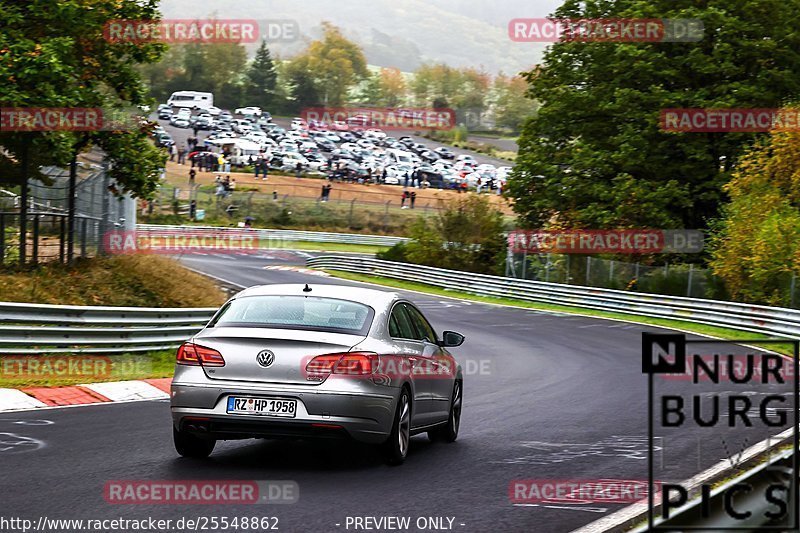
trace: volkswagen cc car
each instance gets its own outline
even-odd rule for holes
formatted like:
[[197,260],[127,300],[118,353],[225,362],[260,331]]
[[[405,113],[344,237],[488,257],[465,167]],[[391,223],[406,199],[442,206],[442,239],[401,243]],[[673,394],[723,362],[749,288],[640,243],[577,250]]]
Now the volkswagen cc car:
[[458,437],[463,395],[463,371],[446,348],[461,345],[465,338],[460,333],[445,330],[440,339],[429,322],[414,304],[396,293],[331,284],[258,286],[243,290],[221,307],[205,328],[179,348],[171,390],[174,442],[179,455],[202,459],[212,452],[217,440],[256,438],[348,438],[381,446],[388,464],[399,464],[405,460],[412,435],[425,432],[434,440],[453,442]]

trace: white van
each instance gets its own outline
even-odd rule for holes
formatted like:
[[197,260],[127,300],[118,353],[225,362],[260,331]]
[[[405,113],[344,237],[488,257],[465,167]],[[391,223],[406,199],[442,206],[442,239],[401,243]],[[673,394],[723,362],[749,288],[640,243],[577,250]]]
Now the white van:
[[192,91],[177,91],[172,94],[167,101],[167,105],[174,107],[197,109],[208,109],[213,107],[214,101],[213,93]]

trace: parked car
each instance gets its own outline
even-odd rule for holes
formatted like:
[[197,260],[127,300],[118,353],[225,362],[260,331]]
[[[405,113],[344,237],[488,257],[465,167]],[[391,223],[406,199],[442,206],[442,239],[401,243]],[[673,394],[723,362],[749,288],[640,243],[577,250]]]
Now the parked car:
[[433,150],[437,154],[444,159],[455,159],[455,153],[447,147],[439,147]]
[[260,107],[253,106],[244,107],[235,109],[234,113],[238,115],[254,115],[259,118],[262,114],[262,111]]

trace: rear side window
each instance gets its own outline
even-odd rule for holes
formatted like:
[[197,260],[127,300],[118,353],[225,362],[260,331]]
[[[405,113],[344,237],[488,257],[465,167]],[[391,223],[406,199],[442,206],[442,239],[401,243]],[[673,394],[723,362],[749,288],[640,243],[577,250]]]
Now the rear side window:
[[436,343],[436,335],[432,327],[420,312],[414,307],[408,304],[402,304],[406,310],[417,332],[416,338],[426,340],[432,343]]
[[409,316],[405,308],[402,304],[398,304],[393,308],[389,322],[390,336],[395,338],[410,339],[418,339],[418,336]]

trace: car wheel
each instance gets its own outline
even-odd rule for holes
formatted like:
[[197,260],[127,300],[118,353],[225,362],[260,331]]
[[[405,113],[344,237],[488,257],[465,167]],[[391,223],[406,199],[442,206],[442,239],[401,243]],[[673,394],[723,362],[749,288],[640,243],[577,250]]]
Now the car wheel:
[[201,438],[186,432],[177,430],[173,426],[173,437],[175,448],[179,455],[184,457],[201,459],[209,456],[215,447],[216,439],[210,439]]
[[454,385],[453,395],[447,424],[428,432],[429,438],[434,441],[441,441],[451,443],[457,440],[460,424],[460,420],[463,395],[463,385],[461,381],[456,381]]
[[401,392],[391,433],[384,445],[384,453],[387,463],[391,465],[398,465],[403,463],[407,455],[410,442],[411,403],[409,390],[404,387]]

